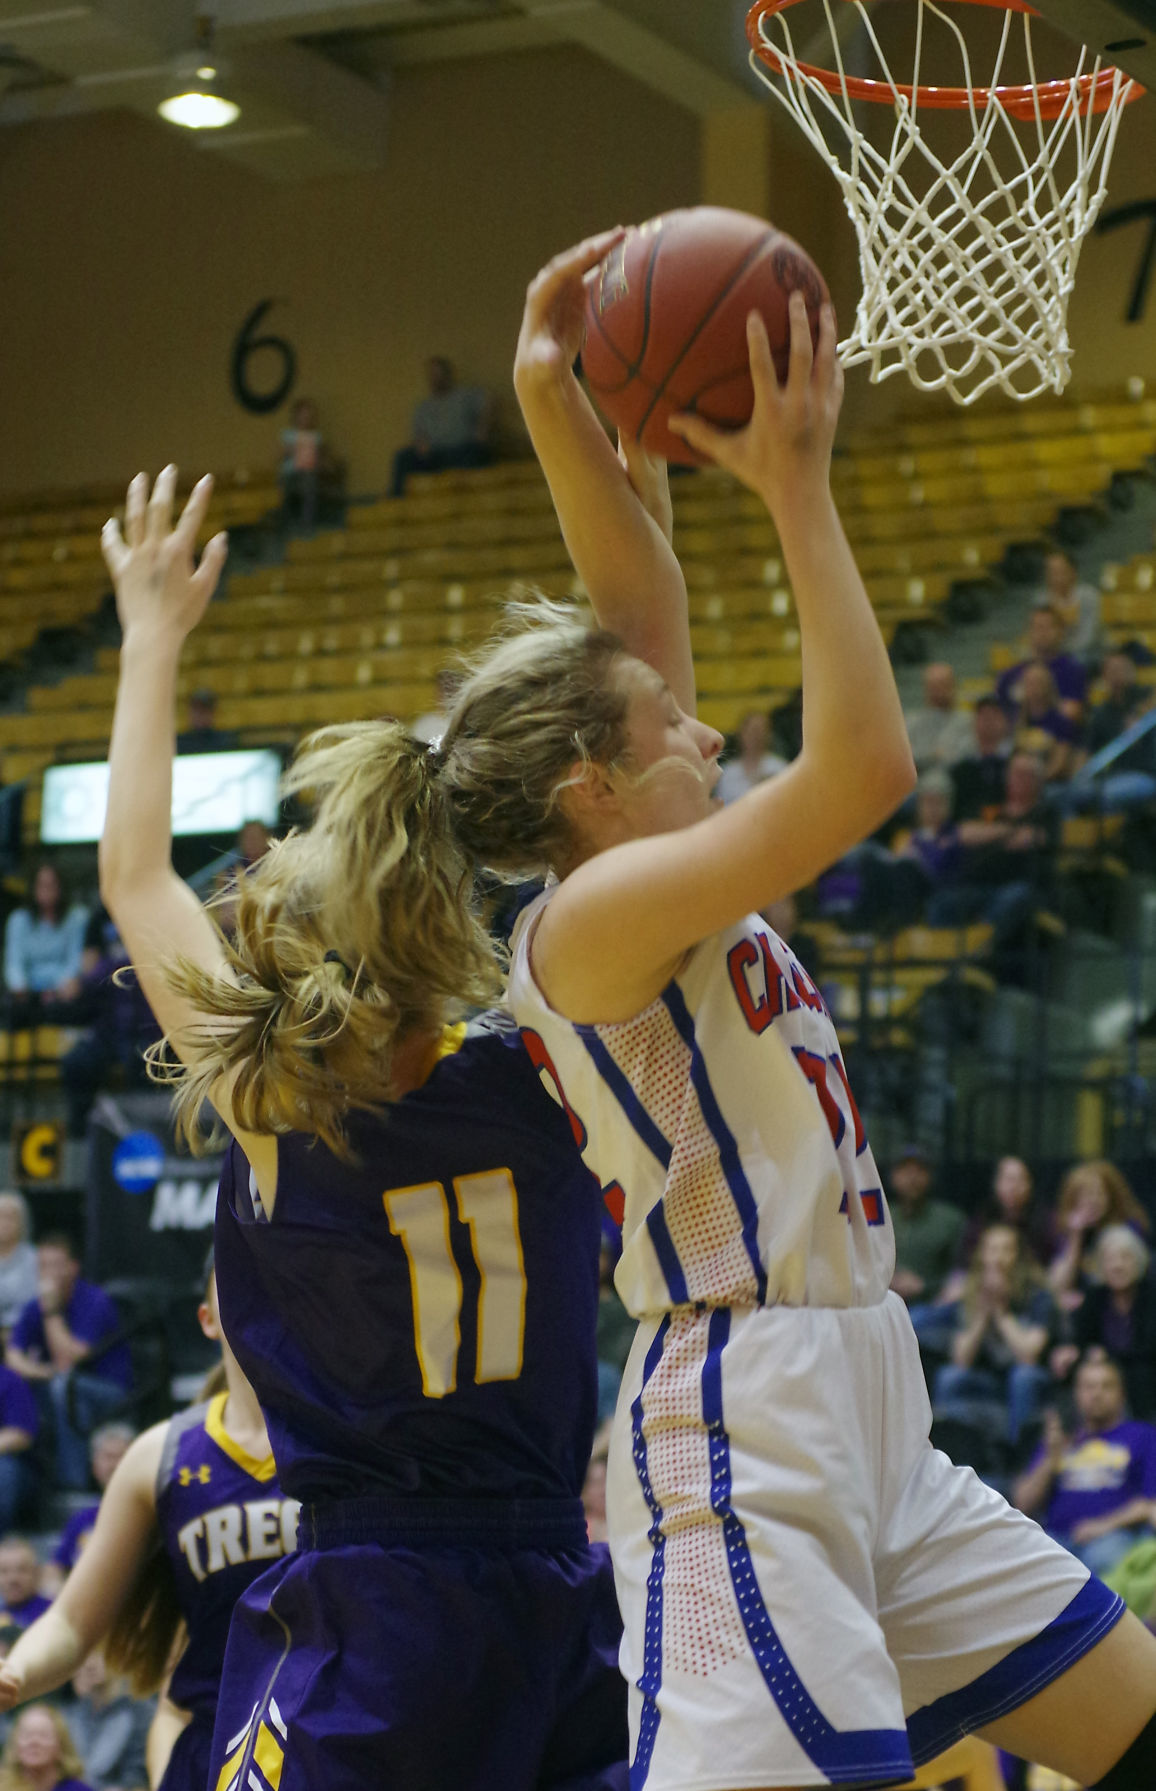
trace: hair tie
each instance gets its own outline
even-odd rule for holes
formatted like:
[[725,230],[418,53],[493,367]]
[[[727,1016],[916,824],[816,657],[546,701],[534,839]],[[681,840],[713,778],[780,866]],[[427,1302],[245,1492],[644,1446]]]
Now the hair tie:
[[336,950],[330,949],[324,953],[323,963],[334,963],[340,966],[346,977],[352,980],[353,973],[346,962]]

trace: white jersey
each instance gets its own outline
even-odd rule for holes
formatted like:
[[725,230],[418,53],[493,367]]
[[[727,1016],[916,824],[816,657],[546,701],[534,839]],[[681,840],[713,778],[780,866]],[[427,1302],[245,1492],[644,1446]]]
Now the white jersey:
[[818,990],[787,946],[757,914],[696,945],[661,995],[636,1017],[618,1024],[575,1025],[551,1010],[534,981],[528,956],[534,931],[551,891],[528,907],[515,930],[508,1000],[528,1048],[552,1092],[569,1112],[586,1161],[623,1219],[623,1250],[615,1281],[625,1305],[637,1318],[686,1305],[869,1307],[885,1298],[894,1269],[894,1237],[881,1183],[845,1073],[833,1023]]

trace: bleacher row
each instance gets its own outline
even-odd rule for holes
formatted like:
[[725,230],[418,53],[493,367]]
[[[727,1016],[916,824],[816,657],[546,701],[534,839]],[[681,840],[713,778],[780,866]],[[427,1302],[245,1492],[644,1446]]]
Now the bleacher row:
[[[345,527],[291,542],[283,563],[233,575],[186,651],[181,688],[208,685],[219,694],[218,723],[254,743],[289,739],[320,722],[392,713],[407,720],[434,705],[436,671],[457,652],[484,639],[512,586],[578,594],[545,484],[535,463],[515,462],[480,471],[414,479],[404,498],[350,506]],[[838,503],[885,634],[904,624],[935,622],[956,580],[981,578],[1013,542],[1042,533],[1062,505],[1087,503],[1156,453],[1156,400],[1121,403],[1063,403],[895,424],[887,453],[878,451],[878,435],[851,440],[833,469]],[[674,481],[676,546],[687,577],[703,716],[726,730],[748,709],[778,703],[799,684],[799,632],[775,530],[758,499],[712,468]],[[83,624],[108,594],[97,538],[116,494],[98,489],[0,506],[0,659],[19,656],[42,627]],[[0,775],[6,784],[31,780],[54,758],[98,756],[106,748],[115,683],[116,649],[104,648],[90,672],[30,687],[25,712],[0,715]],[[1156,557],[1110,572],[1104,610],[1109,632],[1156,636]],[[259,520],[278,502],[272,480],[239,475],[217,486],[208,531]],[[25,819],[35,827],[38,805],[32,788]]]

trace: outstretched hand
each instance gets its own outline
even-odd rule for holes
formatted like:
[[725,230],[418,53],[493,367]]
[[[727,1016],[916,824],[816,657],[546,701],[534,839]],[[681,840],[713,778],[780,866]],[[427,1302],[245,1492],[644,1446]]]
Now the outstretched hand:
[[520,400],[567,377],[582,347],[585,333],[586,277],[626,232],[620,227],[591,237],[552,258],[529,284],[515,358],[514,381]]
[[828,303],[821,311],[818,350],[814,350],[804,295],[796,291],[790,298],[790,359],[786,383],[780,386],[762,315],[752,310],[746,322],[754,402],[750,423],[737,430],[718,429],[693,414],[683,413],[669,418],[669,427],[698,452],[711,459],[764,498],[773,514],[777,505],[788,504],[809,485],[828,483],[831,453],[844,390],[843,370],[838,358],[834,310]]
[[107,521],[101,535],[102,552],[115,586],[118,615],[124,636],[140,628],[182,641],[200,621],[217,586],[227,553],[227,536],[220,532],[209,541],[197,566],[194,555],[198,536],[214,488],[211,476],[203,477],[194,488],[175,527],[171,522],[178,469],[170,465],[159,474],[150,497],[147,476],[139,473],[128,487],[123,535],[115,518]]
[[0,1713],[8,1712],[25,1697],[24,1673],[18,1669],[14,1670],[9,1664],[5,1663],[0,1668]]

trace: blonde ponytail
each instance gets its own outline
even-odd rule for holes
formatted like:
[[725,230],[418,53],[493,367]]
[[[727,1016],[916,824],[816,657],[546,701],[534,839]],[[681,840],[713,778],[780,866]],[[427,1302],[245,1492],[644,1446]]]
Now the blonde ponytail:
[[201,1111],[219,1080],[230,1078],[230,1103],[239,1128],[259,1133],[310,1132],[346,1156],[345,1123],[352,1110],[378,1108],[392,1098],[392,1055],[399,1039],[417,1026],[439,1024],[461,1005],[486,1005],[501,992],[500,966],[475,901],[472,865],[457,840],[434,755],[396,723],[368,722],[323,729],[306,739],[286,779],[286,790],[307,797],[314,810],[313,825],[282,840],[221,898],[234,912],[234,938],[222,938],[231,977],[212,976],[185,960],[168,969],[170,982],[205,1018],[189,1041],[197,1058],[192,1069],[173,1062],[161,1045],[150,1054],[152,1075],[175,1085],[177,1125],[195,1148],[204,1146]]

